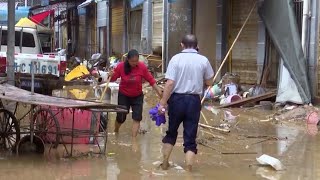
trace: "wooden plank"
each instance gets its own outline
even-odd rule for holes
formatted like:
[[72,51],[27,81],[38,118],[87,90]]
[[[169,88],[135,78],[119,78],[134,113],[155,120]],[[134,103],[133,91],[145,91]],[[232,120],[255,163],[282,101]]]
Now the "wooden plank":
[[256,102],[270,98],[275,97],[276,95],[276,90],[274,90],[269,92],[258,96],[246,98],[235,102],[219,106],[218,108],[224,108],[235,107],[239,107],[243,105],[248,103],[252,103]]
[[231,131],[228,129],[224,129],[217,127],[210,126],[205,124],[199,123],[199,126],[204,128],[213,129],[211,130],[216,130],[228,133]]
[[38,94],[31,95],[31,92],[24,90],[8,84],[1,84],[0,87],[0,99],[28,104],[38,105],[49,106],[53,106],[61,108],[98,108],[102,109],[103,108],[108,109],[112,108],[117,109],[123,109],[123,107],[121,106],[105,103],[89,101],[79,100],[55,97]]

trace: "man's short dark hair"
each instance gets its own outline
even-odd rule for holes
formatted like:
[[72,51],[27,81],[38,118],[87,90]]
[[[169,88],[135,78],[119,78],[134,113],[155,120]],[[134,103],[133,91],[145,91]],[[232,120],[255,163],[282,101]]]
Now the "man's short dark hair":
[[196,49],[198,45],[198,42],[196,36],[192,34],[188,34],[184,36],[182,40],[182,44],[183,44],[185,48],[191,48]]

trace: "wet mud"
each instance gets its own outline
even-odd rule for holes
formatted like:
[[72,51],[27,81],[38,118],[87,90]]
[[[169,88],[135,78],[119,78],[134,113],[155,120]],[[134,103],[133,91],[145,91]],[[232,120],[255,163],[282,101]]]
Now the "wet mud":
[[[203,113],[206,119],[201,118],[201,123],[214,127],[229,128],[229,133],[206,128],[199,128],[198,134],[199,150],[192,174],[183,170],[184,162],[182,128],[179,131],[177,143],[171,156],[171,168],[165,172],[158,167],[161,160],[161,142],[168,124],[157,127],[154,122],[150,120],[148,112],[151,107],[155,106],[158,100],[153,91],[148,88],[145,95],[144,117],[141,126],[147,133],[140,134],[137,143],[133,145],[131,141],[131,128],[132,122],[130,114],[117,136],[112,133],[116,114],[110,114],[109,118],[107,152],[105,157],[88,155],[75,158],[63,158],[60,152],[42,155],[16,156],[2,153],[0,157],[0,179],[53,179],[57,180],[68,179],[106,179],[110,180],[133,179],[241,179],[267,179],[271,180],[286,179],[320,179],[320,139],[317,126],[309,126],[302,120],[276,119],[272,118],[276,111],[256,109],[226,109],[209,111],[203,107]],[[259,165],[256,158],[263,154],[278,158],[285,167],[284,171],[275,171],[272,167]],[[77,145],[87,148],[91,146]],[[93,96],[91,91],[88,96]]]

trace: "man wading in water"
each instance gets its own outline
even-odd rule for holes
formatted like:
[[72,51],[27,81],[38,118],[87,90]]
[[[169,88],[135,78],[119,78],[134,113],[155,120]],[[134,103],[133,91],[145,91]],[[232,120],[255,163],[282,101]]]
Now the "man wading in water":
[[204,85],[210,86],[213,84],[212,80],[214,73],[212,68],[207,58],[199,54],[197,50],[198,46],[196,35],[186,35],[181,42],[182,52],[174,56],[170,61],[167,69],[166,76],[167,81],[164,90],[162,99],[160,100],[159,113],[164,113],[162,109],[168,109],[169,121],[169,126],[165,136],[162,141],[163,143],[163,162],[160,167],[165,170],[169,168],[169,158],[177,139],[179,125],[183,123],[184,152],[186,155],[186,170],[191,171],[194,158],[197,153],[197,149],[196,138],[201,108],[201,102],[200,95],[202,94]]

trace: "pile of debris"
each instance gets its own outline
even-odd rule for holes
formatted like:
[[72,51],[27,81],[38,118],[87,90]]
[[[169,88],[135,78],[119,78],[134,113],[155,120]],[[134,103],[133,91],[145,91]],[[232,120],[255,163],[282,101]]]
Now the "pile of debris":
[[[68,60],[68,68],[66,73],[65,80],[66,82],[75,81],[80,81],[95,82],[95,80],[99,83],[103,81],[106,81],[105,77],[107,76],[109,70],[115,68],[120,62],[125,60],[126,56],[126,54],[122,55],[116,55],[112,56],[108,59],[105,54],[96,53],[98,54],[93,54],[89,60],[83,59],[81,59],[77,57],[73,57]],[[147,55],[140,54],[138,59],[142,62],[150,69],[148,59],[151,55],[145,56]],[[151,73],[154,75],[152,71]]]
[[219,101],[221,107],[228,107],[226,106],[233,107],[240,106],[254,103],[265,99],[271,98],[276,96],[276,95],[275,91],[269,91],[261,86],[257,85],[255,85],[249,88],[240,84],[240,77],[238,74],[232,73],[226,73],[218,83],[208,89],[205,93],[205,98],[208,100]]
[[311,124],[319,124],[319,108],[312,106],[306,105],[302,106],[292,105],[288,105],[278,111],[274,116],[274,119],[278,121],[306,121],[306,123]]

